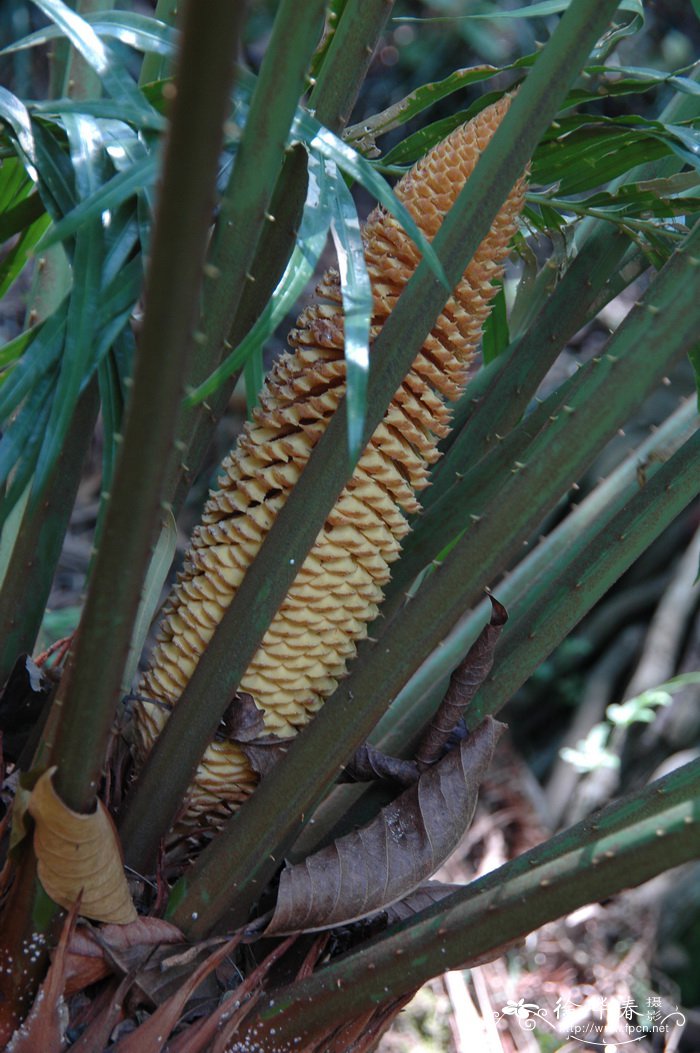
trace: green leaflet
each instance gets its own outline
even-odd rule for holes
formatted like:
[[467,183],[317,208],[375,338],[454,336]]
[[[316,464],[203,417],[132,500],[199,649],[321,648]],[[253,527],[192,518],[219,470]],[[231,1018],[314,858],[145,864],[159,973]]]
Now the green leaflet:
[[[115,10],[107,12],[87,12],[81,16],[83,21],[89,25],[98,37],[111,37],[142,52],[170,55],[174,52],[176,45],[176,33],[171,27],[155,18],[132,12]],[[57,25],[50,25],[27,35],[19,41],[0,50],[0,55],[15,53],[62,38],[66,33]]]
[[90,24],[69,7],[61,0],[32,0],[64,34],[98,76],[108,94],[118,100],[127,102],[146,118],[152,108],[138,88],[125,66],[102,41]]
[[421,252],[435,274],[446,288],[450,290],[450,284],[429,242],[422,233],[405,206],[398,200],[389,186],[383,178],[368,161],[330,131],[321,125],[308,113],[298,110],[292,125],[292,135],[306,144],[308,149],[335,163],[339,169],[357,181],[393,215],[397,218]]
[[330,198],[331,214],[331,229],[338,259],[344,315],[344,350],[346,365],[346,388],[348,444],[350,461],[354,463],[360,457],[364,422],[369,360],[370,325],[373,303],[371,284],[365,261],[359,220],[353,199],[344,181],[338,174],[334,166],[329,163],[331,188]]
[[309,177],[306,201],[294,251],[284,273],[264,310],[245,338],[207,379],[188,395],[185,404],[191,407],[201,402],[214,392],[229,377],[244,365],[250,355],[263,345],[293,306],[311,278],[326,241],[331,219],[326,171],[322,159],[309,154]]
[[177,539],[177,527],[172,512],[167,512],[146,573],[140,604],[134,623],[131,641],[122,679],[121,690],[123,694],[127,693],[136,674],[139,660],[150,626],[159,604],[162,591],[175,554]]

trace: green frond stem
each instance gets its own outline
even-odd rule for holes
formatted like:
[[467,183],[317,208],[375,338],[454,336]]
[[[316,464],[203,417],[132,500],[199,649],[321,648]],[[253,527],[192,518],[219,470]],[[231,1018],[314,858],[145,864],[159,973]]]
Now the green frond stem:
[[[530,325],[498,358],[480,384],[478,376],[469,386],[457,409],[453,438],[444,459],[436,465],[423,504],[428,510],[448,492],[451,484],[490,449],[517,424],[531,402],[543,378],[568,341],[600,308],[600,301],[629,247],[629,239],[619,232],[603,228],[585,244]],[[416,543],[412,534],[403,551]],[[420,538],[422,517],[414,532]]]
[[584,905],[639,885],[669,868],[697,858],[700,851],[700,762],[695,760],[635,794],[630,795],[458,891],[441,902],[341,957],[309,978],[275,991],[247,1022],[238,1042],[245,1043],[247,1027],[261,1044],[272,1034],[278,1048],[293,1040],[307,1042],[327,1030],[329,1019],[340,1023],[366,1012],[388,997],[411,991],[446,969],[464,968],[492,960],[535,929]]
[[[201,908],[209,921],[227,893],[220,893],[217,904],[201,903],[203,890],[209,896],[215,865],[221,863],[229,836],[232,843],[226,866],[236,867],[233,848],[247,831],[246,819],[262,808],[265,822],[258,813],[255,837],[272,825],[298,833],[299,816],[309,814],[344,760],[368,734],[387,706],[429,653],[437,647],[467,609],[480,600],[485,586],[496,580],[506,563],[534,533],[542,518],[637,405],[658,383],[671,362],[695,342],[700,316],[700,308],[690,276],[694,273],[694,253],[700,245],[700,231],[698,227],[650,286],[648,300],[639,304],[613,338],[607,355],[582,371],[569,405],[532,441],[526,456],[498,486],[487,504],[475,506],[466,532],[439,569],[434,572],[402,614],[372,648],[364,648],[349,674],[304,733],[298,736],[284,758],[182,881],[201,888],[185,898],[186,905],[199,914]],[[259,873],[270,869],[270,861],[256,856],[256,869],[238,894],[237,910],[250,894]],[[325,785],[319,775],[311,793],[309,771],[319,769],[319,756],[327,763]],[[186,923],[183,906],[175,912],[179,923]],[[279,845],[270,845],[269,854],[279,859]],[[685,288],[683,303],[678,303],[679,290]],[[683,490],[681,509],[690,497]]]
[[38,509],[31,508],[22,516],[0,591],[0,682],[4,684],[19,654],[32,653],[40,627],[80,481],[82,470],[95,425],[99,403],[97,385],[94,381],[86,389],[79,401],[65,441],[50,477]]
[[[145,573],[162,515],[163,468],[168,459],[188,354],[193,340],[218,160],[233,78],[236,46],[240,27],[240,10],[225,0],[210,0],[206,8],[192,0],[186,5],[182,52],[176,74],[177,89],[166,151],[162,190],[157,212],[148,280],[147,305],[122,449],[74,653],[54,704],[60,715],[50,759],[58,765],[55,784],[60,797],[76,811],[90,811],[97,791],[108,739],[120,693],[121,677]],[[183,211],[182,200],[191,205]]]
[[475,727],[485,714],[499,710],[542,662],[651,543],[697,495],[697,483],[700,476],[700,431],[696,432],[625,504],[614,517],[590,530],[589,537],[576,539],[563,559],[554,559],[528,592],[502,640],[498,663],[478,693],[467,715],[468,724]]
[[[251,567],[147,761],[148,780],[162,798],[164,782],[172,782],[172,757],[187,777],[162,815],[165,828],[194,770],[251,658],[350,473],[346,439],[346,416],[342,404],[314,451],[301,478],[269,531],[255,564]],[[307,734],[299,735],[281,764],[260,786],[179,884],[174,916],[192,935],[208,931],[235,901],[237,916],[245,918],[250,904],[277,867],[276,860],[294,840],[304,814],[311,810],[353,748],[368,735],[379,714],[356,697],[349,737],[340,742],[336,729],[345,725],[345,703],[336,710],[329,701],[309,727],[315,731],[327,709],[335,710],[333,741],[328,750],[314,751],[313,763],[299,768],[299,748]],[[461,195],[446,218],[433,243],[451,283],[456,284],[565,95],[568,87],[615,8],[615,0],[573,1],[532,70]],[[366,405],[365,442],[371,435],[449,295],[423,260],[402,294],[375,345]],[[225,871],[229,878],[224,889],[219,876]],[[233,661],[230,640],[237,640]],[[278,780],[285,769],[285,789]],[[152,804],[154,790],[144,797]],[[219,697],[209,706],[214,691]]]
[[[343,129],[357,97],[376,46],[393,6],[393,0],[348,0],[326,53],[318,79],[311,92],[309,105],[324,126],[337,133]],[[249,272],[252,280],[246,281],[236,313],[226,338],[229,347],[237,347],[261,312],[284,270],[294,245],[306,193],[307,179],[305,150],[299,145],[286,153],[269,207],[276,222],[264,224]],[[236,373],[209,399],[210,411],[182,409],[178,426],[178,437],[189,444],[183,465],[176,465],[170,486],[175,510],[181,507],[193,479],[197,475],[217,424],[225,409],[237,379]],[[219,362],[221,348],[212,343],[202,350],[202,355],[192,367],[190,383],[194,388],[210,374]],[[268,106],[287,90],[280,80],[284,71],[275,65]],[[296,70],[294,83],[289,90],[290,97],[301,91]]]
[[[645,483],[651,481],[664,463],[693,433],[697,426],[697,414],[693,399],[689,398],[603,481],[549,534],[503,578],[496,588],[497,595],[510,612],[509,626],[505,637],[499,643],[497,675],[501,676],[508,637],[513,624],[526,617],[523,606],[546,577],[552,577],[555,569],[561,574],[573,554],[577,555],[589,548],[597,530],[608,527],[612,518],[640,493],[639,467],[644,465]],[[485,600],[467,614],[400,692],[390,710],[377,726],[372,736],[373,743],[386,752],[402,755],[426,721],[426,697],[441,684],[446,684],[450,674],[476,637],[490,609],[489,601]],[[477,705],[481,706],[488,688],[484,687]],[[618,558],[622,558],[620,544],[614,546]],[[497,708],[491,707],[488,712],[495,713]],[[576,624],[573,620],[566,633]]]
[[[511,614],[498,648],[495,669],[479,691],[466,717],[471,728],[486,714],[495,714],[660,532],[693,500],[693,471],[698,472],[689,441],[697,429],[697,416],[692,398],[688,400],[547,536],[493,590]],[[452,671],[462,659],[489,616],[490,602],[486,598],[464,616],[400,691],[370,736],[371,742],[389,755],[411,757],[420,734],[445,692]],[[380,787],[361,788],[343,786],[335,787],[313,815],[313,824],[306,825],[290,856],[293,860],[370,819],[385,802]],[[645,486],[640,490],[639,464],[646,466]],[[676,470],[689,459],[681,474],[681,490],[676,487]],[[668,485],[672,486],[673,500],[668,500]],[[678,450],[679,461],[668,460]],[[665,475],[656,479],[665,464]],[[618,540],[624,532],[624,545]]]
[[[187,388],[196,388],[217,367],[225,353],[246,334],[235,323],[248,288],[252,285],[252,301],[260,311],[277,280],[263,277],[264,292],[259,300],[254,262],[258,250],[266,244],[265,230],[275,228],[271,238],[273,252],[293,247],[293,226],[284,215],[280,221],[272,209],[273,196],[286,156],[286,144],[294,114],[305,87],[306,71],[321,32],[324,0],[314,0],[305,6],[302,18],[295,0],[282,0],[276,15],[271,36],[253,94],[249,112],[227,186],[222,198],[202,290],[201,332],[188,367]],[[208,402],[194,408],[180,406],[176,430],[175,454],[168,464],[166,490],[176,512],[199,468],[217,422],[228,401],[237,377],[232,377],[219,393],[214,405]]]
[[[345,4],[323,63],[317,75],[309,100],[309,107],[320,122],[335,131],[344,128],[350,118],[357,96],[359,87],[363,82],[374,54],[375,48],[393,10],[394,0],[349,0]],[[327,117],[332,117],[334,124],[328,122]]]

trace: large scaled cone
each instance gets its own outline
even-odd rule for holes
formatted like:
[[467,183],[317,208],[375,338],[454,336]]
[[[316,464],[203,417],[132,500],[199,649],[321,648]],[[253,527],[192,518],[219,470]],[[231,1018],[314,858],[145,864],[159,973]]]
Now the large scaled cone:
[[[438,457],[436,442],[449,431],[450,412],[445,403],[460,395],[486,319],[523,201],[524,178],[513,189],[402,383],[272,623],[240,684],[262,710],[267,731],[282,736],[294,735],[332,693],[375,615],[402,539],[409,528],[404,514],[418,510],[415,492],[427,484],[429,467]],[[135,718],[138,752],[142,757],[158,735],[263,540],[344,393],[343,316],[338,276],[330,270],[317,290],[322,300],[305,310],[288,339],[292,350],[276,362],[263,388],[260,407],[224,463],[219,489],[211,494],[166,608],[151,663],[138,692],[159,702],[137,702]],[[490,106],[431,150],[399,183],[395,191],[429,239],[434,236],[508,107],[507,98]],[[420,260],[419,252],[394,218],[379,207],[369,216],[363,235],[374,300],[372,334],[374,339]],[[237,745],[217,738],[206,751],[190,793],[183,818],[189,823],[224,815],[254,789],[257,778]]]

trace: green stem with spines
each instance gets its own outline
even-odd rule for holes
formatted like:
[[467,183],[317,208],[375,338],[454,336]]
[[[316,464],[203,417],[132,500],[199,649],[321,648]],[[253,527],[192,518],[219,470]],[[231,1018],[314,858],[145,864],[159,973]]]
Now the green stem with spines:
[[[337,134],[342,130],[356,99],[379,38],[393,7],[393,0],[348,0],[324,58],[320,72],[308,102],[319,122]],[[286,153],[269,207],[276,222],[264,224],[250,269],[253,281],[246,281],[238,308],[226,338],[229,345],[236,348],[260,314],[280,278],[292,252],[306,193],[307,178],[305,149],[298,145]],[[208,401],[210,407],[182,408],[178,425],[178,438],[188,444],[184,460],[173,466],[168,490],[174,494],[173,505],[176,511],[182,506],[192,481],[200,470],[217,423],[224,412],[238,377],[238,372],[230,377]],[[212,342],[203,346],[191,370],[189,383],[194,388],[211,373],[219,363],[221,347]],[[288,89],[282,78],[284,71],[273,62],[274,74],[268,106],[274,108],[273,103],[280,94],[294,95],[295,84]],[[283,47],[290,48],[287,39]],[[297,83],[297,98],[301,89]]]
[[700,476],[700,431],[696,432],[609,521],[600,524],[583,543],[578,538],[566,554],[567,559],[553,562],[549,570],[543,573],[526,597],[502,640],[498,664],[481,687],[466,716],[470,726],[476,726],[482,717],[501,708],[621,575],[695,497]]
[[224,0],[212,0],[205,9],[192,0],[186,6],[182,51],[176,76],[177,88],[165,156],[163,184],[157,212],[148,280],[147,305],[121,452],[75,649],[53,706],[60,716],[50,759],[58,766],[54,786],[64,802],[77,811],[89,811],[93,806],[120,691],[121,676],[145,574],[161,518],[163,467],[170,452],[173,430],[195,324],[219,155],[233,78],[236,43],[240,28],[240,12]]
[[263,1044],[272,1034],[277,1048],[292,1040],[310,1043],[314,1036],[326,1034],[331,1019],[339,1025],[387,999],[418,988],[422,983],[448,969],[462,968],[492,960],[533,930],[584,905],[638,885],[670,868],[696,858],[700,852],[700,762],[695,760],[635,794],[626,797],[458,891],[432,907],[325,966],[308,978],[269,994],[236,1038],[243,1044],[251,1033]]
[[[495,577],[535,530],[542,517],[591,460],[646,394],[658,383],[669,363],[695,340],[700,318],[700,306],[690,280],[700,236],[699,226],[651,285],[647,297],[616,332],[607,355],[588,370],[567,408],[531,443],[525,466],[515,467],[491,506],[477,509],[480,514],[439,570],[434,573],[384,638],[355,663],[351,672],[301,735],[297,736],[279,765],[269,774],[179,884],[187,893],[173,914],[177,924],[192,925],[188,912],[197,914],[194,925],[200,934],[222,914],[222,903],[234,903],[238,921],[297,835],[303,815],[309,815],[344,761],[365,738],[403,684]],[[223,889],[215,876],[224,866],[234,884]],[[258,852],[240,851],[254,831]],[[671,299],[683,320],[666,310]],[[597,406],[599,420],[590,420],[590,405]],[[503,515],[503,508],[520,510],[518,515]],[[305,473],[283,512],[304,483]],[[682,304],[678,303],[679,289],[686,288]],[[260,843],[271,845],[263,856]],[[165,732],[179,712],[176,707]]]
[[[640,462],[650,457],[646,485],[650,486],[667,458],[694,434],[695,426],[693,401],[688,400],[674,415],[600,485],[493,590],[511,614],[499,644],[493,672],[480,689],[466,716],[471,728],[486,714],[494,715],[609,588],[693,496],[693,460],[691,456],[684,495],[674,486],[677,461],[652,488],[640,491],[637,473]],[[371,734],[371,743],[392,756],[412,757],[418,737],[445,691],[451,674],[488,620],[490,604],[486,599],[466,615],[403,688]],[[313,815],[313,824],[307,824],[290,855],[294,860],[367,821],[388,801],[380,784],[359,792],[354,788],[336,787]],[[666,486],[675,488],[674,500],[668,500]],[[616,540],[622,530],[625,534],[624,548]],[[689,451],[681,453],[681,463]]]
[[[340,130],[358,92],[375,46],[393,5],[386,0],[348,0],[322,68],[322,73],[312,95],[317,119],[333,130]],[[264,225],[252,271],[255,282],[247,283],[229,338],[233,345],[241,339],[261,309],[274,284],[271,277],[281,272],[295,240],[294,226],[301,211],[306,185],[306,163],[304,151],[298,148],[287,154],[271,206],[277,222]],[[159,785],[158,805],[144,810],[139,803],[128,802],[120,826],[127,857],[136,868],[144,869],[152,858],[159,839],[178,807],[189,776],[178,777],[180,762],[177,754],[163,751],[161,757],[169,772],[166,785],[173,787],[167,802],[162,791],[164,785],[160,773],[153,774],[154,783],[141,782],[139,792],[153,803],[154,798],[149,786]],[[177,432],[183,440],[189,426],[194,429],[186,459],[188,469],[167,485],[175,488],[175,508],[180,507],[188,488],[188,481],[200,463],[216,423],[231,393],[230,382],[211,401],[211,411],[194,417],[187,411],[181,412]],[[226,705],[226,682],[218,680],[210,685],[210,700]],[[208,371],[202,354],[195,372],[190,371],[190,382],[204,378]],[[186,762],[189,773],[199,757],[188,751]],[[275,95],[280,92],[279,69],[270,88]],[[341,29],[345,19],[349,19],[353,33]],[[348,44],[348,35],[353,35],[353,47]],[[154,763],[149,759],[147,769]]]
[[[223,356],[244,333],[238,331],[236,319],[246,298],[246,288],[258,284],[254,264],[256,253],[270,236],[277,250],[278,234],[266,235],[266,230],[279,222],[270,206],[286,155],[289,132],[297,105],[306,85],[306,71],[321,31],[324,0],[310,0],[301,18],[296,0],[283,0],[277,12],[228,184],[222,196],[202,292],[201,333],[188,367],[187,388],[196,388],[219,364]],[[237,378],[232,376],[211,401],[192,408],[182,405],[178,412],[175,451],[167,466],[165,490],[177,511],[202,460],[217,421],[227,403]],[[263,303],[273,288],[266,281],[262,303],[252,294],[256,306]]]
[[[695,430],[698,418],[690,398],[667,421],[636,449],[506,576],[495,590],[499,600],[512,612],[504,636],[499,643],[498,673],[503,671],[504,653],[510,633],[518,623],[528,624],[522,604],[528,603],[533,591],[544,579],[562,571],[572,554],[588,548],[595,532],[606,525],[639,491],[639,464],[648,464],[646,482],[650,481],[668,458]],[[439,650],[435,651],[397,697],[390,713],[379,722],[371,740],[388,753],[402,753],[427,719],[422,703],[427,691],[446,680],[475,638],[489,608],[489,600],[484,600],[458,624]]]
[[[139,81],[140,85],[163,79],[167,74],[172,60],[168,56],[151,53],[146,53],[143,58]],[[161,21],[170,26],[175,26],[177,22],[179,11],[182,5],[181,0],[157,0],[154,16]]]

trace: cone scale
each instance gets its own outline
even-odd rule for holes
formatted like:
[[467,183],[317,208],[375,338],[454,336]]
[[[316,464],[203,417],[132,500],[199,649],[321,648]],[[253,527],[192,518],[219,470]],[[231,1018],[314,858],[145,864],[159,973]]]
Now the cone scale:
[[[310,720],[337,685],[378,610],[391,568],[409,526],[405,515],[418,511],[416,493],[428,484],[430,466],[438,459],[437,443],[450,429],[449,403],[462,393],[504,264],[522,205],[525,179],[516,184],[426,340],[323,527],[242,680],[240,689],[250,694],[262,712],[267,733],[291,737]],[[142,760],[158,735],[271,526],[345,392],[341,291],[337,274],[329,270],[317,290],[318,300],[304,311],[288,338],[291,351],[281,356],[268,375],[257,408],[231,453],[224,460],[218,489],[210,494],[199,526],[195,530],[178,580],[166,603],[156,645],[138,690],[134,719],[137,757]],[[507,109],[508,98],[490,106],[434,147],[396,186],[395,191],[428,238],[432,240]],[[371,339],[375,339],[420,260],[420,253],[392,216],[379,207],[369,216],[362,235],[373,295]],[[180,821],[186,825],[220,821],[253,791],[258,778],[238,745],[219,738],[209,745],[188,795]]]

